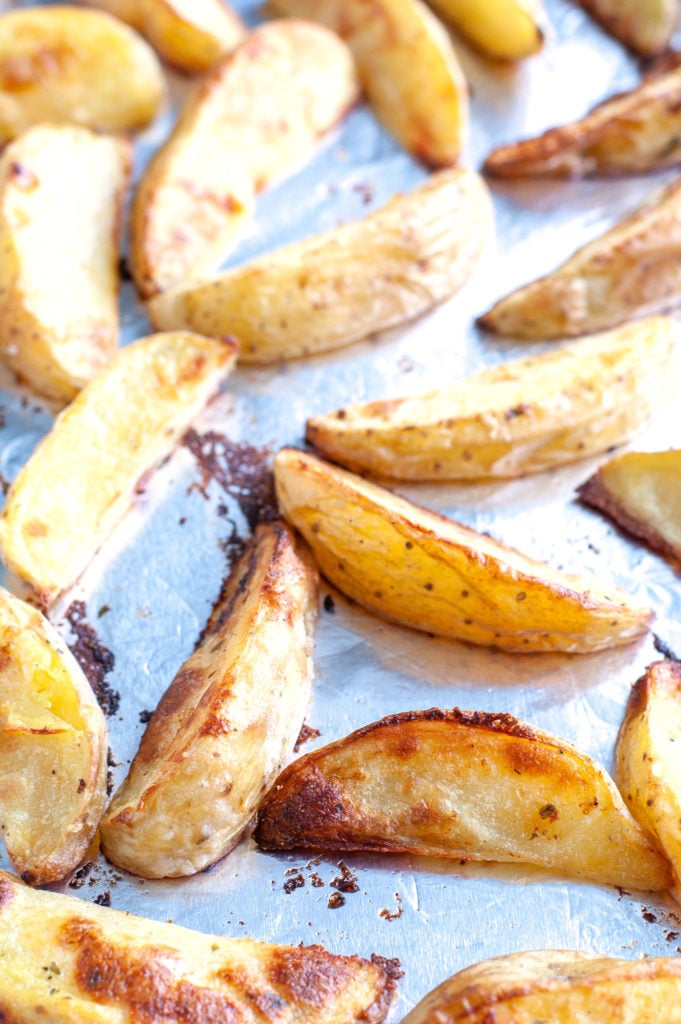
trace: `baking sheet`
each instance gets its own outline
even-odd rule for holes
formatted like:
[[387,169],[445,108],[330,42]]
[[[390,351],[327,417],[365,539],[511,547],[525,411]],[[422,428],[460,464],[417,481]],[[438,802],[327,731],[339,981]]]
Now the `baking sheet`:
[[[305,417],[356,400],[413,393],[492,363],[541,348],[485,338],[472,326],[473,318],[507,290],[551,268],[674,175],[669,173],[615,181],[493,184],[498,244],[460,294],[415,324],[328,355],[271,368],[236,370],[223,393],[193,425],[200,443],[182,445],[149,482],[128,516],[53,617],[72,643],[79,634],[108,695],[113,782],[121,782],[143,730],[143,721],[195,644],[229,566],[235,538],[248,535],[251,493],[269,454],[283,444],[301,444]],[[397,1022],[428,990],[458,969],[482,958],[527,949],[567,947],[617,957],[681,953],[681,920],[674,902],[572,881],[530,867],[469,864],[408,856],[343,856],[359,887],[336,910],[328,906],[341,857],[311,853],[264,854],[248,838],[214,868],[190,879],[152,882],[125,875],[98,858],[60,889],[86,899],[197,929],[291,944],[321,942],[334,952],[399,957],[404,974],[390,1019]],[[573,743],[611,769],[614,741],[630,686],[657,655],[653,635],[624,649],[583,656],[505,654],[421,635],[383,623],[324,586],[316,641],[313,701],[306,721],[320,734],[301,749],[305,752],[389,713],[435,706],[509,712]],[[681,653],[679,577],[665,561],[625,538],[596,514],[574,503],[574,490],[598,465],[594,459],[531,478],[500,484],[399,486],[397,491],[560,567],[613,579],[657,611],[656,633]],[[638,80],[636,63],[568,0],[546,0],[551,32],[544,52],[515,69],[488,64],[456,41],[472,90],[472,134],[465,162],[476,167],[494,144],[519,138],[585,112],[595,101]],[[367,107],[359,107],[301,171],[261,196],[254,222],[226,265],[236,264],[267,249],[362,215],[426,175],[376,123]],[[11,480],[52,421],[50,411],[4,376],[0,398],[0,478]],[[637,448],[681,446],[678,412],[670,411],[637,438]],[[148,323],[129,283],[122,294],[124,343],[148,332]],[[138,171],[173,119],[169,108],[138,141]],[[252,23],[262,18],[256,3],[236,4]],[[184,87],[174,78],[174,95]]]

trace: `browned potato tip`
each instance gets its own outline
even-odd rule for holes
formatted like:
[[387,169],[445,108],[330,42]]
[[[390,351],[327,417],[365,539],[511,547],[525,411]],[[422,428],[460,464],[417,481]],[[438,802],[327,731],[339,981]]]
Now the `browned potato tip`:
[[679,18],[679,7],[678,0],[579,0],[581,6],[609,32],[628,48],[642,56],[653,56],[666,49],[677,26]]
[[432,710],[391,715],[298,759],[286,768],[260,808],[255,837],[262,849],[309,848],[398,852],[466,860],[528,862],[571,876],[639,889],[666,889],[671,877],[668,866],[628,812],[614,783],[597,763],[568,744],[507,715],[454,710]]
[[681,1019],[681,961],[678,957],[648,958],[638,961],[609,958],[573,951],[544,950],[517,953],[480,962],[457,973],[428,994],[404,1019],[403,1024],[538,1024],[543,1021],[555,1024],[655,1024],[677,1024]]

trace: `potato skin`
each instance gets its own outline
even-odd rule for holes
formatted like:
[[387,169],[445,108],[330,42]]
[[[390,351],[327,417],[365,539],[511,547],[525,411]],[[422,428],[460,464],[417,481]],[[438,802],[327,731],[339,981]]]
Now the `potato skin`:
[[517,61],[541,51],[545,38],[546,13],[541,0],[432,0],[433,7],[478,49],[484,54],[498,60]]
[[149,878],[185,875],[198,872],[226,854],[238,841],[261,800],[293,752],[310,696],[312,631],[316,616],[318,575],[308,552],[285,523],[261,523],[242,558],[237,562],[195,650],[176,675],[152,717],[126,779],[114,797],[100,828],[103,849],[108,858],[120,867]]
[[182,71],[191,73],[205,71],[214,65],[221,57],[235,49],[245,38],[248,29],[233,9],[223,0],[139,0],[141,27],[144,34],[164,60]]
[[609,32],[633,52],[646,57],[655,56],[667,48],[678,22],[679,10],[677,0],[579,0],[581,6]]

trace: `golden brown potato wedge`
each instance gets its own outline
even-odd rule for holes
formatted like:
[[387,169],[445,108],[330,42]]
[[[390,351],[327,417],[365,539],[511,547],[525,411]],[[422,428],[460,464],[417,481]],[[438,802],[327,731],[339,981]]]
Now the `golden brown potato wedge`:
[[254,195],[275,178],[285,175],[308,156],[319,137],[336,124],[358,98],[358,85],[351,53],[339,38],[321,26],[307,23],[274,21],[261,26],[248,35],[244,43],[211,70],[187,102],[171,136],[146,169],[134,199],[131,222],[131,266],[138,289],[146,297],[214,267],[234,243],[253,204]]
[[511,293],[496,303],[478,322],[480,326],[499,335],[519,337],[528,340],[559,338],[603,330],[638,316],[647,315],[669,307],[681,300],[681,182],[675,181],[605,233],[578,250],[553,272]]
[[245,37],[247,29],[241,19],[225,0],[139,0],[141,30],[163,59],[183,71],[192,72],[203,71],[213,66],[221,57],[235,49]]
[[0,957],[10,968],[0,973],[0,1010],[8,1020],[31,1022],[42,1020],[63,1024],[137,1024],[142,1021],[231,1022],[259,1024],[276,1019],[277,1024],[298,1024],[303,1021],[327,1024],[379,1024],[388,1012],[395,985],[378,959],[371,962],[355,956],[338,956],[318,945],[290,947],[197,932],[173,924],[149,920],[58,893],[30,889],[8,873],[0,872]]
[[88,6],[97,8],[120,19],[135,28],[140,29],[142,24],[141,7],[139,0],[85,0]]
[[57,633],[39,611],[0,588],[0,830],[11,860],[26,882],[41,885],[65,878],[84,858],[98,826],[106,801],[107,731],[104,716],[81,669]]
[[673,364],[677,360],[681,339],[674,320],[660,317],[641,321],[567,344],[559,349],[497,365],[456,382],[447,389],[414,396],[352,405],[307,420],[305,439],[324,455],[348,468],[386,478],[407,480],[473,479],[520,476],[591,456],[627,439],[658,407]]
[[671,450],[659,452],[628,452],[607,462],[578,489],[581,500],[603,511],[625,530],[647,542],[651,547],[681,561],[681,520],[679,514],[681,507],[681,450]]
[[612,780],[597,763],[568,744],[507,715],[433,709],[392,715],[300,758],[286,768],[261,806],[254,838],[264,849],[308,848],[399,852],[467,860],[527,862],[567,875],[612,885],[624,885],[639,889],[666,889],[670,883],[669,867],[628,812]]
[[308,552],[284,523],[260,524],[241,559],[237,562],[193,654],[180,669],[149,722],[127,778],[116,793],[99,830],[105,855],[118,866],[144,877],[180,876],[198,872],[226,854],[237,842],[265,794],[292,755],[310,697],[312,632],[316,615],[318,574]]
[[676,887],[681,883],[681,773],[678,752],[681,741],[681,664],[667,660],[652,664],[632,688],[617,742],[615,778],[634,817],[654,838],[674,868]]
[[605,29],[631,50],[643,56],[652,56],[666,49],[678,23],[679,15],[679,7],[678,0],[579,0],[583,8],[593,17],[602,24]]
[[301,451],[283,448],[275,458],[275,480],[280,511],[307,539],[323,574],[341,591],[376,615],[416,629],[513,651],[559,650],[576,653],[629,643],[647,630],[653,613],[634,603],[617,587],[560,572],[463,525],[414,504],[374,484]]
[[679,1024],[681,1020],[681,961],[678,957],[648,958],[638,961],[607,958],[574,951],[543,950],[517,953],[480,962],[457,973],[428,994],[404,1019],[403,1024],[492,1024],[535,1024],[545,1021],[555,1024],[649,1024]]
[[6,565],[31,584],[45,606],[77,578],[133,501],[134,489],[140,478],[167,455],[184,429],[217,388],[235,361],[235,345],[228,341],[218,342],[195,335],[178,333],[152,335],[120,350],[114,362],[84,389],[58,417],[51,431],[40,443],[11,486],[0,517],[0,551]]
[[131,168],[131,148],[124,139],[101,136],[77,125],[37,125],[15,140],[5,149],[0,164],[0,357],[20,377],[41,394],[65,402],[112,361],[118,342],[118,272],[121,207]]
[[430,167],[450,166],[458,161],[468,137],[468,93],[466,81],[447,33],[432,12],[419,0],[270,0],[269,6],[278,14],[320,21],[345,39],[353,52],[367,97],[377,116],[410,153]]
[[155,116],[164,95],[164,80],[158,59],[146,42],[120,20],[102,12],[68,5],[26,7],[0,15],[0,143],[4,143],[38,122],[74,122],[100,131],[123,132],[141,129]]
[[536,53],[542,48],[545,36],[546,14],[541,0],[430,0],[431,4],[445,20],[450,22],[475,46],[483,53],[493,58],[510,61],[520,60]]
[[186,327],[216,338],[230,333],[239,339],[241,362],[266,363],[332,350],[418,316],[456,292],[471,274],[485,243],[493,233],[493,216],[489,194],[483,180],[472,170],[452,169],[437,172],[407,195],[399,195],[367,218],[275,251],[190,289],[164,292],[149,303],[149,315],[156,328]]

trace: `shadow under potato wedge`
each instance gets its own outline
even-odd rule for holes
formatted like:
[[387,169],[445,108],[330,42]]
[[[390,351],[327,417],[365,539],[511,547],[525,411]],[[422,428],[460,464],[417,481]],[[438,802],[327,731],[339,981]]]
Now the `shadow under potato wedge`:
[[255,833],[256,842],[264,849],[308,848],[408,853],[465,860],[532,863],[562,874],[611,885],[656,890],[669,888],[671,875],[668,866],[627,810],[613,782],[596,762],[570,745],[508,715],[455,710],[434,709],[391,715],[296,760],[286,768],[262,804]]
[[647,632],[653,613],[634,602],[620,589],[595,580],[566,574],[520,553],[472,529],[412,503],[387,490],[302,451],[284,447],[274,460],[275,487],[281,513],[307,539],[323,575],[344,594],[383,618],[414,629],[507,650],[525,652],[543,651],[588,652],[628,643]]
[[579,0],[580,5],[611,34],[625,46],[641,56],[648,57],[661,53],[667,48],[679,21],[679,7],[678,0]]
[[540,51],[545,41],[546,12],[541,0],[430,0],[431,6],[435,8],[445,21],[449,22],[471,43],[484,54],[495,59],[507,61],[521,60]]

